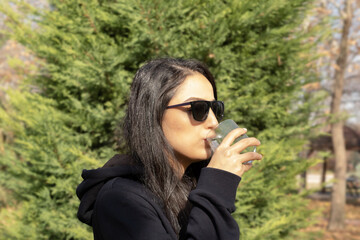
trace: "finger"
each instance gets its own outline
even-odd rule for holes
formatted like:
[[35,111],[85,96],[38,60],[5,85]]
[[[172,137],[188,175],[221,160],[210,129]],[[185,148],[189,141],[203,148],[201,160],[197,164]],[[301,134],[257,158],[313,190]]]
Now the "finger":
[[221,144],[222,145],[225,147],[228,147],[232,145],[235,140],[235,139],[239,137],[247,132],[247,130],[243,128],[236,128],[228,133],[224,138]]
[[252,164],[242,164],[242,170],[240,172],[240,176],[241,176],[246,172],[250,170],[253,166]]
[[248,153],[241,154],[240,162],[243,163],[247,163],[245,162],[256,160],[260,160],[262,159],[262,155],[258,153],[254,152],[246,152]]
[[232,145],[230,150],[236,152],[240,153],[240,152],[244,151],[247,147],[255,146],[259,146],[261,144],[259,140],[253,137],[249,137],[251,138],[246,138],[239,141]]

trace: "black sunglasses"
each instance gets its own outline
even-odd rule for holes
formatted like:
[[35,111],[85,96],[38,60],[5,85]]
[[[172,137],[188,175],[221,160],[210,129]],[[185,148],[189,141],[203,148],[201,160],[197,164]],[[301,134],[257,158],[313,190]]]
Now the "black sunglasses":
[[188,105],[191,105],[191,110],[193,118],[197,121],[204,121],[207,119],[210,107],[214,113],[217,119],[220,120],[223,118],[224,112],[224,103],[221,101],[191,101],[193,102],[188,102],[180,104],[175,105],[167,106],[167,109],[172,108]]

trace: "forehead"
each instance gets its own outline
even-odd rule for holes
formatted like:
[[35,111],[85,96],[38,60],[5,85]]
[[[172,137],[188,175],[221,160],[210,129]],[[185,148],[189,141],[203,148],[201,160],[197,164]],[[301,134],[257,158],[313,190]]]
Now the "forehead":
[[199,73],[195,73],[191,75],[190,75],[184,80],[182,84],[180,84],[170,102],[171,103],[179,103],[192,99],[210,100],[214,100],[214,96],[213,89],[212,85],[206,77]]

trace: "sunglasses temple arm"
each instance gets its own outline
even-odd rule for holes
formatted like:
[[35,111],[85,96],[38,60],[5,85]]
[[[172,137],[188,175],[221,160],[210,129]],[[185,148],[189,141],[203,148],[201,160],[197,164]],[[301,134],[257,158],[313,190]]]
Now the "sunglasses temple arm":
[[191,105],[190,101],[189,103],[186,103],[178,104],[165,107],[168,109],[168,108],[172,108],[182,106]]

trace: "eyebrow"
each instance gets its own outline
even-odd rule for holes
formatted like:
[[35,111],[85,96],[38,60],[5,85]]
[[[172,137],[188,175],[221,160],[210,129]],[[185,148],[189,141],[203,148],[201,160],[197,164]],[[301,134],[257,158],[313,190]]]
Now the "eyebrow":
[[207,100],[202,98],[195,97],[191,97],[187,99],[183,102],[185,103],[191,101],[199,101],[197,100],[202,101],[215,101],[215,99],[211,100]]

